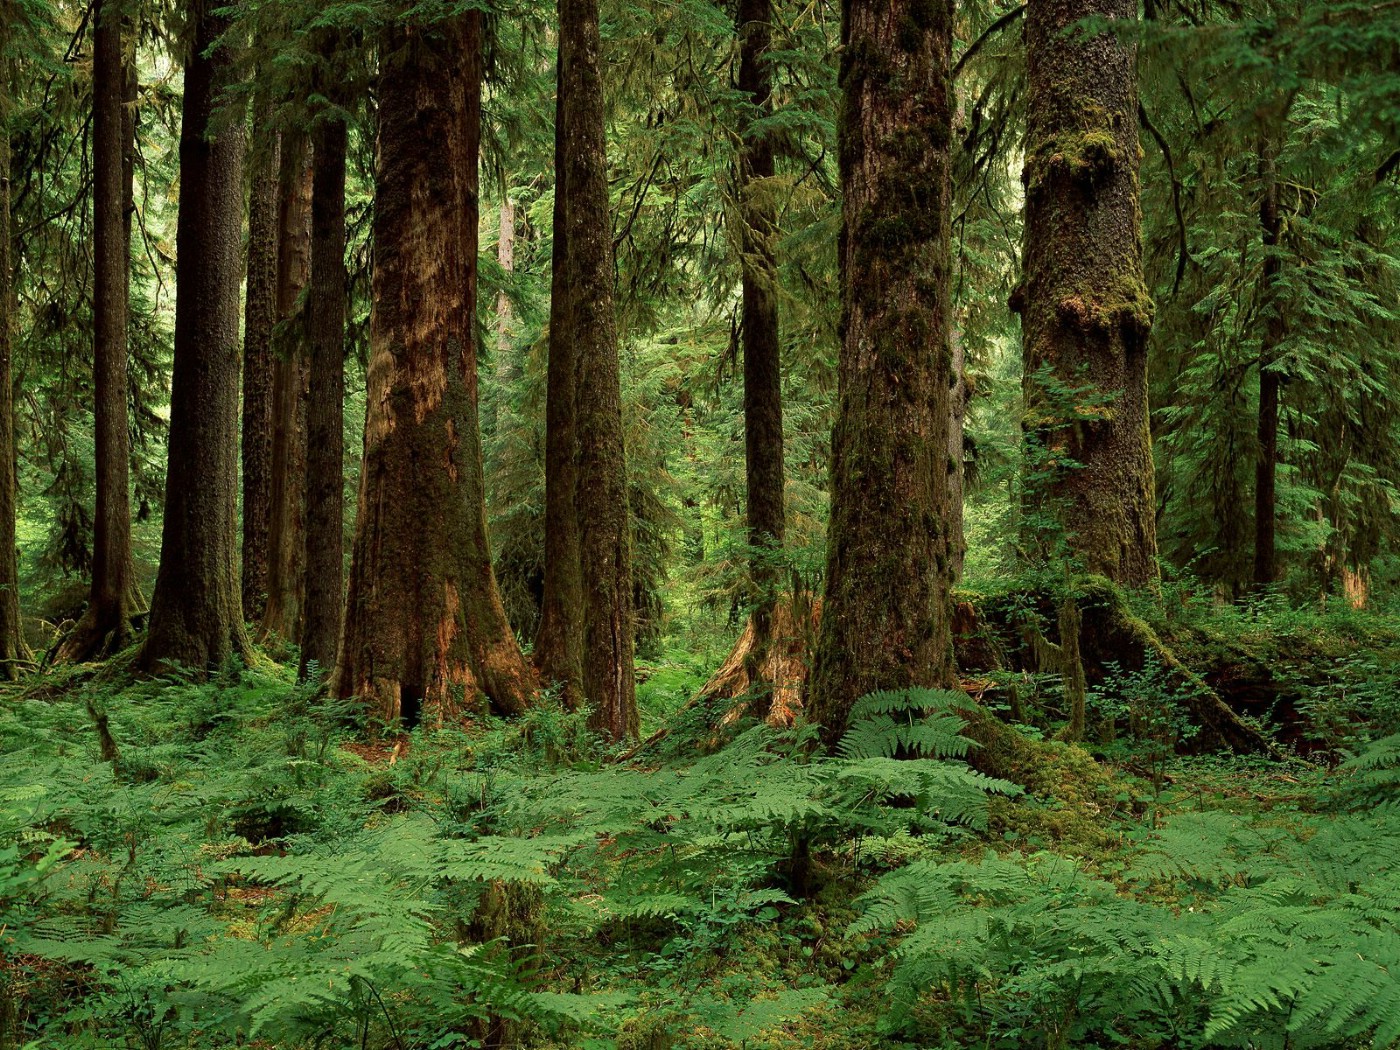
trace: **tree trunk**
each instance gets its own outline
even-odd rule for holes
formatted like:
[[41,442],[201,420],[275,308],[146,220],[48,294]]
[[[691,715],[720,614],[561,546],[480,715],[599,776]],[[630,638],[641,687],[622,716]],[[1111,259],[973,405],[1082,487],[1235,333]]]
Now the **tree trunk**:
[[1069,552],[1087,571],[1128,586],[1154,586],[1157,579],[1154,480],[1148,421],[1147,346],[1154,309],[1142,275],[1135,44],[1106,30],[1089,37],[1072,27],[1086,18],[1102,17],[1130,24],[1137,16],[1136,0],[1031,0],[1027,7],[1028,133],[1023,180],[1026,186],[1024,283],[1014,300],[1022,313],[1025,390],[1030,438],[1045,460],[1030,463],[1025,480],[1031,503],[1058,525]]
[[[0,680],[17,680],[22,665],[30,661],[30,653],[24,639],[19,604],[19,586],[16,541],[16,479],[17,465],[14,420],[12,357],[14,318],[16,303],[10,254],[11,246],[10,211],[11,155],[7,124],[0,120],[0,310],[4,311],[0,323]],[[0,44],[7,43],[7,26],[0,25]],[[0,112],[8,109],[8,101],[0,95]],[[0,82],[0,94],[9,86]]]
[[967,549],[964,512],[965,484],[965,431],[970,392],[966,372],[966,353],[960,333],[954,329],[950,334],[952,385],[950,393],[950,425],[948,433],[948,468],[949,488],[948,501],[950,542],[949,549],[951,578],[955,585],[962,579]]
[[482,15],[474,12],[429,26],[394,25],[381,40],[374,240],[376,245],[364,457],[343,634],[333,688],[338,697],[360,697],[379,718],[415,723],[425,702],[451,718],[483,694],[503,713],[517,713],[526,705],[534,683],[507,622],[492,568],[486,529],[482,459],[478,424],[475,314],[482,37]]
[[214,14],[205,0],[192,0],[189,10],[189,52],[185,69],[180,148],[180,202],[177,225],[177,293],[166,494],[161,559],[151,606],[148,634],[138,662],[147,671],[181,666],[202,671],[248,651],[239,592],[236,515],[239,363],[239,289],[242,272],[242,170],[244,143],[242,120],[215,119],[215,111],[235,73],[234,57],[226,45],[214,46],[228,26],[228,14]]
[[873,690],[955,685],[949,618],[948,440],[951,375],[949,269],[952,0],[923,4],[900,0],[848,0],[845,8],[841,78],[844,97],[839,159],[844,200],[841,243],[843,343],[839,363],[839,411],[833,439],[832,494],[825,595],[807,709],[829,748],[840,739],[855,701]]
[[267,598],[259,634],[263,639],[299,643],[305,566],[305,510],[307,467],[308,370],[305,350],[306,336],[300,300],[309,276],[311,244],[311,174],[309,142],[304,132],[286,132],[282,137],[278,191],[276,319],[273,342],[272,387],[272,431],[270,449]]
[[[503,272],[510,275],[514,270],[515,244],[515,206],[509,195],[509,184],[503,185],[503,194],[499,212],[499,224],[497,250],[497,261]],[[495,325],[497,340],[497,351],[501,356],[501,366],[498,370],[498,375],[508,374],[506,351],[510,344],[513,318],[511,300],[503,290],[497,295]]]
[[130,149],[126,134],[135,128],[123,113],[126,79],[123,57],[122,19],[112,0],[99,0],[95,15],[93,72],[94,409],[96,502],[94,524],[93,571],[87,609],[55,653],[58,660],[76,661],[121,649],[130,638],[130,615],[136,610],[129,495],[129,433],[127,413],[127,358],[129,226],[125,205],[126,159]]
[[266,604],[268,567],[268,536],[272,418],[272,334],[276,319],[277,250],[277,189],[280,158],[279,136],[269,128],[272,106],[265,92],[255,101],[253,147],[251,151],[253,170],[249,199],[243,370],[242,427],[242,606],[245,621],[260,623]]
[[564,216],[569,308],[576,356],[576,430],[579,449],[574,508],[580,528],[583,607],[582,691],[592,710],[590,726],[615,740],[637,735],[633,641],[634,631],[630,521],[621,409],[620,372],[614,306],[614,266],[607,169],[598,0],[560,0],[560,47],[564,54],[559,89],[564,118],[566,185]]
[[[794,642],[783,607],[780,556],[785,534],[784,461],[780,340],[775,253],[777,222],[769,184],[774,172],[774,154],[770,138],[752,124],[768,114],[771,84],[767,55],[771,42],[771,0],[740,0],[736,16],[736,33],[740,50],[739,88],[752,108],[746,120],[737,166],[738,228],[733,237],[740,249],[742,306],[741,339],[743,353],[746,478],[746,517],[752,609],[747,623],[726,660],[699,692],[705,703],[735,702],[720,719],[727,726],[748,713],[777,724],[791,724],[802,709],[800,691],[792,686],[789,664]],[[791,602],[800,602],[795,587]]]
[[740,242],[742,254],[742,344],[744,359],[744,401],[747,526],[751,554],[750,573],[754,587],[754,659],[761,664],[772,630],[772,622],[781,587],[777,554],[783,545],[785,528],[783,424],[775,246],[777,221],[770,183],[774,173],[773,143],[764,131],[754,129],[753,122],[768,116],[771,82],[767,53],[771,43],[771,0],[739,0],[737,22],[740,50],[739,88],[751,108],[739,158]]
[[[555,139],[555,185],[551,271],[551,295],[547,374],[545,454],[544,567],[540,620],[535,643],[535,658],[544,683],[559,685],[564,703],[572,710],[581,704],[583,635],[582,630],[583,586],[579,522],[574,501],[577,484],[576,365],[575,323],[571,313],[565,209],[568,196],[564,94],[557,91]],[[561,42],[557,63],[558,83],[565,84],[565,53]]]
[[344,349],[347,277],[345,265],[346,230],[345,201],[347,130],[344,120],[322,116],[313,132],[312,244],[308,301],[309,381],[304,609],[300,673],[305,678],[313,661],[327,674],[333,669],[339,637],[343,590],[344,422]]
[[1281,382],[1281,374],[1273,366],[1285,333],[1280,305],[1277,299],[1276,286],[1281,269],[1278,247],[1281,227],[1275,153],[1271,143],[1261,150],[1260,169],[1262,188],[1259,214],[1264,256],[1261,278],[1261,296],[1264,325],[1259,361],[1259,395],[1257,429],[1258,444],[1255,493],[1255,532],[1253,582],[1255,588],[1261,590],[1275,583],[1278,577],[1276,543],[1276,488]]

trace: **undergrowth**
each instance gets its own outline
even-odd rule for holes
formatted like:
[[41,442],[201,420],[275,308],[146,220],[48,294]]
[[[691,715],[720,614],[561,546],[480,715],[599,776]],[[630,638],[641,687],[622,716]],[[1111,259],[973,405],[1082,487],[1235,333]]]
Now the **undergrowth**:
[[[1171,700],[1136,678],[1105,687],[1102,710],[1147,696],[1141,753],[1118,755],[1122,796],[1091,838],[1020,832],[1058,804],[972,771],[954,694],[917,690],[867,696],[835,757],[819,755],[809,732],[750,727],[714,755],[619,760],[591,739],[583,717],[546,703],[517,722],[419,730],[404,740],[358,736],[352,708],[324,702],[271,665],[233,668],[204,685],[176,678],[118,687],[72,671],[5,694],[0,718],[0,1047],[538,1047],[820,1047],[1346,1047],[1400,1042],[1400,809],[1400,737],[1350,732],[1351,758],[1337,770],[1165,757],[1156,724]],[[674,707],[685,671],[656,673],[658,707]],[[117,757],[104,762],[98,721],[106,725]]]

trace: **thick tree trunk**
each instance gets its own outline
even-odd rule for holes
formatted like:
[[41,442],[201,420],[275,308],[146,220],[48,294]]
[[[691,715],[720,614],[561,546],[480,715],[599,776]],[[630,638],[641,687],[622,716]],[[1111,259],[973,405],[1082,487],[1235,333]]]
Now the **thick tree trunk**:
[[338,644],[343,592],[344,420],[344,347],[347,279],[345,264],[346,229],[345,200],[347,129],[343,120],[322,117],[313,134],[312,243],[308,300],[309,382],[304,609],[300,672],[305,678],[313,661],[327,674],[333,669]]
[[1276,488],[1281,382],[1281,375],[1273,366],[1285,333],[1282,314],[1276,296],[1276,286],[1281,269],[1281,261],[1277,251],[1281,228],[1276,161],[1271,143],[1261,150],[1260,171],[1262,187],[1259,215],[1262,240],[1265,254],[1261,277],[1261,293],[1264,321],[1259,363],[1259,375],[1255,501],[1255,532],[1253,578],[1254,587],[1261,590],[1273,584],[1278,578],[1276,543]]
[[[777,281],[775,257],[776,213],[769,183],[774,173],[773,147],[768,135],[750,123],[745,130],[739,161],[740,237],[742,256],[742,344],[744,359],[744,404],[748,543],[754,551],[749,571],[755,588],[753,619],[755,664],[761,664],[772,632],[772,622],[782,583],[776,556],[784,541],[785,525],[783,428]],[[737,22],[740,50],[739,88],[751,107],[750,122],[762,119],[768,112],[772,86],[767,53],[771,44],[771,0],[739,0]]]
[[[0,680],[16,680],[22,665],[29,662],[30,654],[24,639],[20,614],[18,568],[16,541],[16,473],[17,467],[14,420],[12,357],[15,299],[10,251],[11,241],[10,215],[11,153],[7,127],[0,121],[0,310],[4,310],[0,322]],[[0,44],[6,41],[5,26],[0,25]],[[2,93],[8,85],[0,83],[0,103],[6,103]]]
[[840,405],[833,441],[832,490],[825,597],[808,699],[808,718],[820,724],[823,742],[833,747],[846,728],[854,701],[873,690],[955,685],[949,618],[948,434],[951,377],[949,267],[952,0],[921,4],[900,0],[848,0],[845,8],[841,78],[845,97],[839,154],[844,198],[841,247],[843,344],[839,364]]
[[[540,621],[535,642],[535,657],[543,682],[560,686],[565,704],[572,709],[581,704],[582,672],[582,576],[579,523],[574,501],[577,484],[576,361],[575,323],[570,310],[565,208],[568,197],[564,97],[560,90],[556,100],[555,161],[550,321],[548,344],[545,453],[544,568]],[[559,84],[565,83],[565,54],[561,43],[557,64]]]
[[560,0],[560,46],[564,54],[559,91],[564,112],[566,187],[564,222],[570,288],[568,298],[576,357],[578,463],[574,505],[579,523],[583,599],[582,692],[592,709],[590,726],[616,740],[636,735],[638,730],[633,651],[634,628],[630,520],[621,410],[620,372],[614,306],[614,267],[607,170],[598,0]]
[[243,266],[241,247],[244,136],[241,120],[215,119],[215,110],[234,75],[233,55],[225,45],[212,48],[228,26],[227,14],[214,14],[206,0],[192,0],[189,10],[189,51],[185,70],[180,149],[180,202],[177,227],[177,296],[166,495],[160,567],[152,599],[148,633],[139,662],[148,671],[180,666],[203,671],[249,649],[243,626],[238,574],[236,496],[237,492],[239,345],[239,289]]
[[1026,16],[1029,103],[1025,170],[1026,198],[1024,284],[1014,300],[1021,310],[1028,427],[1040,458],[1027,468],[1028,507],[1058,523],[1071,555],[1088,571],[1128,586],[1152,586],[1157,581],[1154,480],[1148,421],[1147,346],[1154,308],[1142,276],[1138,173],[1139,163],[1135,45],[1108,30],[1089,36],[1071,27],[1096,16],[1129,23],[1137,17],[1136,0],[1029,0]]
[[253,144],[250,158],[253,168],[249,200],[242,394],[242,607],[245,621],[260,623],[266,605],[268,566],[268,524],[270,512],[270,469],[272,422],[272,335],[276,320],[277,251],[277,190],[280,159],[279,136],[269,129],[272,106],[265,93],[255,101]]
[[127,412],[127,360],[129,225],[125,205],[126,159],[130,149],[127,133],[135,129],[123,110],[126,82],[123,54],[121,13],[110,0],[100,0],[95,15],[93,81],[94,403],[96,505],[94,523],[93,572],[87,609],[55,653],[58,660],[82,660],[122,648],[130,638],[130,616],[136,610],[129,495],[129,434]]
[[342,641],[333,686],[336,696],[361,698],[374,716],[417,722],[423,702],[452,718],[483,694],[505,714],[524,708],[534,683],[507,622],[494,576],[487,538],[478,416],[475,314],[482,37],[482,15],[474,12],[429,26],[394,26],[381,41],[374,237],[376,245],[364,457]]
[[270,448],[267,597],[260,637],[299,643],[305,567],[305,506],[307,475],[307,448],[308,372],[305,348],[306,339],[300,301],[309,276],[311,244],[311,175],[309,140],[303,132],[286,132],[282,137],[278,191],[278,232],[276,310],[277,326],[274,331],[272,377],[272,431]]

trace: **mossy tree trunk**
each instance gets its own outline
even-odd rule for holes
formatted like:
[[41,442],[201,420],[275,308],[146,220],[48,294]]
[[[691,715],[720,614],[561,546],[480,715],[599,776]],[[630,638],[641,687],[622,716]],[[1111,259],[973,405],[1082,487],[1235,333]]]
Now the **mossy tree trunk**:
[[430,24],[395,24],[381,38],[374,233],[375,245],[367,414],[358,511],[341,645],[332,689],[340,697],[359,697],[379,718],[415,722],[425,702],[450,719],[483,695],[505,714],[522,711],[535,684],[506,619],[493,571],[486,531],[482,458],[478,425],[475,311],[483,15],[473,12]]
[[739,237],[742,265],[742,343],[744,367],[744,405],[747,533],[751,550],[750,575],[754,588],[753,645],[748,652],[754,679],[760,681],[781,588],[781,574],[775,557],[783,546],[785,532],[784,457],[780,340],[775,251],[777,220],[773,198],[774,152],[770,136],[757,124],[770,113],[771,75],[768,54],[771,44],[772,0],[739,0],[737,18],[740,55],[738,86],[749,108],[738,162]]
[[[565,704],[572,709],[581,703],[583,642],[582,625],[583,587],[580,530],[575,504],[578,446],[576,427],[576,346],[571,312],[565,208],[568,197],[564,97],[559,91],[556,101],[555,152],[555,184],[546,402],[544,539],[541,614],[535,642],[535,659],[545,683],[559,685]],[[565,82],[565,53],[561,41],[557,62],[558,83]]]
[[1088,34],[1078,24],[1094,17],[1129,23],[1137,17],[1136,0],[1029,0],[1026,11],[1028,123],[1024,179],[1026,190],[1023,285],[1014,300],[1022,315],[1027,431],[1043,462],[1031,462],[1026,476],[1029,508],[1055,522],[1082,569],[1128,586],[1152,586],[1157,579],[1154,481],[1148,417],[1147,348],[1153,310],[1142,272],[1135,44],[1107,29]]
[[[304,613],[299,672],[305,678],[313,661],[327,674],[333,669],[338,645],[343,592],[344,425],[343,408],[345,389],[344,351],[347,284],[345,261],[346,233],[345,195],[346,179],[347,127],[343,118],[319,113],[313,132],[313,177],[311,211],[311,252],[308,297],[309,390],[305,551]],[[335,54],[327,47],[322,56],[332,60]]]
[[874,689],[955,685],[950,629],[950,587],[947,459],[951,378],[949,275],[952,2],[948,1],[848,0],[844,13],[841,79],[844,97],[839,159],[844,200],[841,246],[843,343],[839,363],[839,411],[833,441],[832,498],[825,597],[808,699],[808,717],[821,725],[823,742],[832,747],[845,730],[853,702]]
[[247,622],[261,622],[267,593],[272,415],[272,334],[276,319],[277,240],[277,190],[280,159],[279,136],[271,128],[272,102],[264,91],[254,101],[252,145],[249,158],[253,169],[249,196],[242,390],[242,614]]
[[227,11],[206,0],[190,0],[180,146],[180,203],[177,224],[177,294],[165,506],[160,565],[151,605],[148,633],[138,662],[147,671],[178,665],[201,670],[217,666],[234,654],[247,652],[238,575],[236,496],[237,492],[239,345],[239,293],[242,274],[242,172],[244,140],[242,121],[215,112],[234,76],[234,58],[227,45],[214,46],[228,27]]
[[1275,149],[1272,140],[1266,140],[1259,157],[1260,191],[1259,221],[1264,254],[1260,280],[1263,326],[1259,363],[1256,472],[1255,477],[1255,520],[1253,582],[1255,588],[1261,590],[1273,584],[1278,578],[1276,532],[1277,510],[1276,482],[1279,456],[1278,441],[1282,376],[1276,365],[1278,350],[1285,336],[1285,323],[1276,291],[1282,264],[1278,251],[1281,228],[1281,220]]
[[614,296],[614,268],[607,165],[600,25],[597,0],[561,0],[559,12],[561,61],[559,90],[564,130],[565,201],[563,218],[568,306],[575,355],[576,429],[578,455],[574,502],[579,528],[583,602],[581,666],[583,699],[591,706],[590,726],[615,740],[638,734],[634,665],[634,602],[631,559],[631,518],[627,488]]
[[[12,358],[15,299],[11,253],[10,205],[11,153],[8,126],[3,117],[9,113],[8,77],[4,67],[0,65],[0,312],[0,415],[0,680],[18,679],[22,663],[28,662],[30,654],[24,639],[20,613],[16,534],[16,454],[14,419]],[[0,15],[0,46],[8,42],[8,15]]]
[[955,584],[962,579],[967,550],[965,527],[964,502],[966,485],[965,466],[966,419],[971,395],[966,369],[966,351],[959,332],[954,329],[950,335],[952,386],[950,392],[950,424],[948,434],[948,462],[949,558],[951,575]]
[[772,36],[772,0],[741,0],[735,16],[740,58],[738,85],[747,105],[736,174],[738,205],[733,239],[739,248],[741,268],[741,343],[743,356],[746,483],[746,516],[752,612],[728,657],[698,694],[707,704],[729,700],[737,705],[722,716],[727,723],[746,713],[788,725],[801,710],[801,696],[788,685],[787,658],[796,640],[787,629],[780,558],[786,525],[781,354],[775,250],[777,223],[771,180],[775,172],[773,143],[758,123],[770,112],[771,78],[768,55]]
[[130,618],[137,601],[132,558],[129,489],[130,445],[127,412],[127,352],[129,216],[126,210],[125,178],[134,124],[125,118],[123,106],[127,76],[123,56],[121,11],[112,0],[99,0],[95,14],[93,46],[93,250],[95,501],[92,577],[86,611],[55,653],[58,660],[82,660],[121,648],[130,637]]
[[308,134],[301,130],[283,132],[278,187],[276,314],[273,348],[269,477],[267,598],[259,633],[263,638],[299,643],[305,564],[305,507],[307,480],[308,365],[302,295],[309,278],[311,245],[311,154]]

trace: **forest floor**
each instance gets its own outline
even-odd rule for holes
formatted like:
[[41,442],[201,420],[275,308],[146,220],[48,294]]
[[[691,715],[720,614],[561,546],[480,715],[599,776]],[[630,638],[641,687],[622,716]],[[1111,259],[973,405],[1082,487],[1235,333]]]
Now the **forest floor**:
[[[325,704],[281,667],[233,668],[212,682],[109,683],[95,666],[58,671],[7,688],[0,711],[0,1047],[453,1047],[719,1048],[1364,1046],[1400,1040],[1400,723],[1400,623],[1379,614],[1298,612],[1281,606],[1240,620],[1217,618],[1191,637],[1250,654],[1273,671],[1260,723],[1307,757],[1192,754],[1173,683],[1148,671],[1106,675],[1091,694],[1092,752],[1103,776],[1032,794],[972,772],[946,695],[888,695],[863,706],[839,756],[814,759],[803,733],[743,726],[722,750],[700,755],[676,715],[705,678],[706,662],[678,652],[647,661],[639,693],[648,729],[673,724],[665,744],[624,762],[588,736],[582,717],[544,705],[519,721],[417,729],[408,740],[363,735],[346,706]],[[1027,735],[1049,741],[1060,707],[1054,676],[1024,676],[1018,697]],[[104,717],[120,754],[102,762],[95,719]]]

